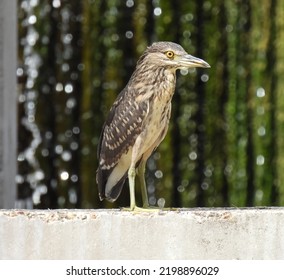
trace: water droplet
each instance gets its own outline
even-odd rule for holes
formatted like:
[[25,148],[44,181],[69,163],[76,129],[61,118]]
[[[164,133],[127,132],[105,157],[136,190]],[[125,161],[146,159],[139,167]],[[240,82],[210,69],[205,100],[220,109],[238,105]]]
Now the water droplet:
[[28,19],[28,23],[31,24],[35,24],[37,20],[36,16],[35,15],[31,15]]
[[77,182],[78,180],[78,176],[75,174],[73,174],[70,179],[71,179],[72,182]]
[[34,79],[38,77],[38,73],[37,69],[31,69],[30,72],[30,77]]
[[52,6],[55,8],[59,8],[61,5],[61,1],[59,0],[53,0],[52,2]]
[[73,151],[78,149],[79,146],[77,142],[72,142],[70,145],[71,150],[73,150]]
[[189,158],[192,160],[196,160],[197,158],[197,153],[196,152],[192,152],[189,154]]
[[16,72],[17,76],[21,76],[25,73],[24,72],[23,68],[19,67],[20,68],[17,68]]
[[68,195],[69,193],[69,201],[74,204],[77,202],[77,194],[75,190],[74,189],[70,189]]
[[256,198],[257,201],[261,201],[263,198],[263,191],[261,190],[256,190],[255,194]]
[[[67,63],[63,63],[61,67],[63,72],[68,72],[70,68],[69,64]],[[69,85],[71,84],[66,84]]]
[[52,139],[53,135],[54,134],[50,131],[47,131],[45,134],[45,138],[48,139]]
[[119,39],[119,35],[115,33],[116,34],[112,34],[111,38],[113,42],[117,42]]
[[156,16],[160,16],[162,13],[162,9],[160,7],[156,7],[154,10],[154,15]]
[[233,31],[233,29],[234,29],[232,25],[228,24],[226,27],[226,31],[229,33]]
[[256,93],[257,97],[261,98],[265,96],[265,92],[264,88],[260,88],[262,87],[258,88]]
[[180,71],[180,72],[183,76],[187,75],[189,71],[187,70],[189,69],[185,69],[183,67]]
[[125,35],[127,39],[129,39],[133,38],[133,32],[131,31],[126,31]]
[[18,99],[20,103],[22,103],[26,101],[26,96],[23,94],[19,94],[19,98]]
[[66,103],[66,107],[70,109],[74,108],[76,105],[76,99],[74,98],[69,98]]
[[24,177],[22,175],[18,174],[17,176],[16,174],[15,180],[17,184],[22,184],[24,181]]
[[40,193],[36,191],[34,191],[32,197],[33,203],[36,205],[40,203]]
[[65,89],[64,87],[66,93],[68,94],[72,92],[73,92],[73,85],[69,83],[65,85]]
[[44,175],[44,174],[42,170],[37,170],[34,174],[34,178],[38,181],[42,180],[42,178],[43,180],[45,176]]
[[35,91],[34,90],[30,90],[27,94],[27,98],[30,99],[35,99],[37,95]]
[[164,208],[165,204],[165,199],[163,198],[159,198],[157,202],[159,208]]
[[204,175],[207,177],[211,177],[212,175],[212,170],[210,168],[206,168],[204,172]]
[[207,82],[209,79],[209,75],[205,74],[204,73],[201,77],[201,81],[203,82]]
[[189,13],[184,16],[184,17],[186,21],[192,21],[194,19],[194,15],[191,13]]
[[264,136],[266,134],[266,130],[264,126],[262,126],[258,128],[258,132],[257,130],[259,136]]
[[63,84],[61,83],[57,83],[55,88],[57,92],[59,92],[63,91]]
[[80,132],[80,128],[78,127],[73,127],[72,131],[73,131],[74,134],[79,134]]
[[79,71],[83,71],[85,69],[85,65],[82,63],[80,63],[80,65],[79,63],[77,67]]
[[155,173],[155,177],[159,179],[161,179],[163,176],[163,174],[161,170],[157,170]]
[[72,137],[73,134],[71,130],[66,130],[64,134],[65,136],[65,137],[69,138]]
[[47,157],[49,154],[49,153],[48,149],[42,149],[41,153],[43,157]]
[[224,174],[226,175],[230,175],[233,170],[233,166],[231,165],[226,165],[225,169],[224,170]]
[[65,181],[68,180],[69,176],[69,173],[66,171],[62,171],[64,172],[61,172],[60,176],[61,180]]
[[62,145],[56,145],[55,150],[55,151],[57,154],[61,154],[63,152],[63,148]]
[[209,184],[207,182],[203,182],[201,185],[201,187],[203,190],[207,190],[209,188]]
[[126,6],[129,7],[129,8],[134,6],[134,1],[132,0],[127,0],[126,2]]
[[30,101],[31,102],[27,102],[27,107],[29,110],[33,110],[35,107],[35,103]]
[[37,40],[39,36],[39,34],[38,33],[34,31],[30,31],[26,38],[27,42],[28,45],[33,46],[35,45]]
[[263,106],[258,106],[257,109],[257,114],[259,115],[263,115],[265,112],[265,110]]
[[73,38],[73,35],[69,33],[67,34],[65,34],[62,39],[63,43],[66,44],[70,44]]
[[29,123],[34,123],[35,119],[35,116],[33,115],[29,115],[27,119]]
[[46,194],[48,189],[47,190],[47,186],[43,184],[39,186],[38,185],[38,189],[41,194]]
[[256,159],[256,164],[260,166],[264,164],[265,162],[265,157],[262,155],[258,155]]
[[72,159],[72,155],[70,151],[64,151],[61,156],[64,161],[70,161]]
[[152,197],[149,197],[149,204],[151,205],[155,205],[156,203],[156,198],[154,196],[150,196]]
[[65,202],[65,197],[61,196],[58,198],[58,206],[59,204],[62,208],[64,206]]
[[31,7],[36,7],[38,4],[38,0],[30,0],[29,3]]

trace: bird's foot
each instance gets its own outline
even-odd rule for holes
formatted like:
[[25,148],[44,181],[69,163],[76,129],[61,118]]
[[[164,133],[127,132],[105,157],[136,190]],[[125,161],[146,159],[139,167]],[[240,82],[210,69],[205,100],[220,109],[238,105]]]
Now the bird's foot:
[[153,206],[141,207],[134,206],[133,208],[129,207],[124,208],[123,206],[122,210],[124,211],[128,211],[136,213],[139,212],[144,212],[153,213],[163,211],[176,211],[179,209],[175,208],[165,208],[157,207]]
[[149,206],[145,209],[160,211],[176,211],[180,210],[178,208],[170,207],[165,207],[153,206]]
[[157,212],[162,209],[156,208],[152,208],[148,207],[146,208],[142,207],[138,207],[136,206],[132,208],[130,207],[126,207],[124,208],[123,206],[122,210],[124,211],[128,211],[136,213],[139,212]]

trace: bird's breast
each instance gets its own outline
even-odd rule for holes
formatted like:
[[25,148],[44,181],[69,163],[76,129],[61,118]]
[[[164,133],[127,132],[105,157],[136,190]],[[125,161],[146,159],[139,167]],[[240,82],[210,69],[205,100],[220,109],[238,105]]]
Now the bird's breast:
[[145,139],[144,147],[146,149],[151,146],[158,142],[160,143],[162,141],[166,131],[167,131],[170,116],[171,106],[171,100],[164,102],[160,99],[157,96],[150,105],[149,112],[149,113],[144,123],[144,128],[143,132],[144,134],[143,138]]
[[136,95],[135,99],[137,103],[142,102],[148,102],[148,111],[146,116],[143,122],[143,126],[142,131],[138,138],[140,152],[142,154],[147,151],[153,149],[158,146],[163,139],[167,131],[170,116],[171,108],[171,101],[174,93],[175,85],[175,75],[172,71],[167,72],[161,70],[153,83],[140,87],[140,91],[138,95]]

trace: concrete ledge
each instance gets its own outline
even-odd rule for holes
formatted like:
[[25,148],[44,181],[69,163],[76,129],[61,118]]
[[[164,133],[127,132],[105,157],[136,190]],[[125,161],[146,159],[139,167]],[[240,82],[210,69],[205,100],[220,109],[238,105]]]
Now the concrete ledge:
[[142,213],[136,214],[118,210],[44,210],[40,211],[34,210],[0,210],[0,259],[137,259],[273,259],[284,259],[284,208],[212,209],[203,209],[182,209],[178,211],[163,211],[155,213]]

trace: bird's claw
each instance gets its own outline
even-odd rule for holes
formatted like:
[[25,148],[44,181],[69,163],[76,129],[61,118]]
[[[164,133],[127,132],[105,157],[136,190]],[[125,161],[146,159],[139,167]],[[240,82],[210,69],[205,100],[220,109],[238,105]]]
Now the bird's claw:
[[151,206],[145,207],[140,207],[134,206],[133,208],[129,207],[124,207],[120,209],[123,211],[127,211],[135,213],[144,212],[152,213],[164,211],[176,211],[179,209],[175,208],[163,208]]

